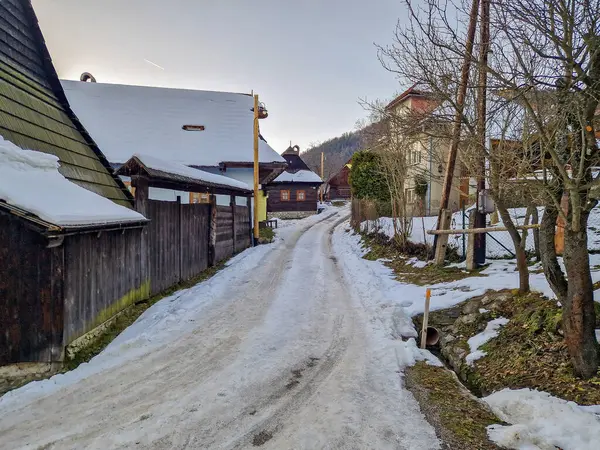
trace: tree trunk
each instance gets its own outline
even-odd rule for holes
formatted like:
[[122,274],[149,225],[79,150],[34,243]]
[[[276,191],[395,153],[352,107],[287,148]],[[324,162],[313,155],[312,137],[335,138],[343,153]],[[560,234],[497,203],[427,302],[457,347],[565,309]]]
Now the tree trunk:
[[567,283],[561,268],[558,262],[555,246],[555,239],[556,223],[558,216],[558,211],[552,202],[547,202],[540,226],[540,251],[542,264],[547,281],[560,302],[564,305],[567,295]]
[[530,291],[529,276],[529,269],[527,263],[527,259],[525,250],[521,245],[521,237],[511,218],[507,208],[500,202],[496,201],[497,209],[508,232],[512,240],[517,261],[517,267],[519,274],[519,293],[526,293]]
[[567,346],[576,375],[582,378],[587,379],[596,375],[599,363],[598,346],[595,335],[595,325],[596,321],[593,296],[593,285],[590,273],[589,260],[587,245],[587,225],[588,213],[582,212],[581,217],[581,227],[579,232],[574,232],[569,225],[565,230],[565,242],[564,261],[568,279],[568,284],[566,300],[563,306],[563,329]]

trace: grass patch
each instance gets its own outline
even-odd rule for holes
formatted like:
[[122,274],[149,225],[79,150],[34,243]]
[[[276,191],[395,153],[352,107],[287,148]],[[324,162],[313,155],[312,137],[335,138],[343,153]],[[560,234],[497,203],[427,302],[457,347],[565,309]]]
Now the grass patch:
[[436,430],[440,438],[447,446],[446,448],[466,450],[482,450],[499,448],[488,440],[486,426],[501,423],[483,404],[475,399],[465,390],[452,373],[445,369],[429,365],[421,361],[412,367],[406,368],[405,377],[407,387],[415,396],[421,407],[423,413]]
[[335,207],[342,207],[346,205],[346,201],[334,201],[330,204]]
[[213,276],[224,267],[226,261],[222,261],[217,265],[207,269],[197,276],[185,282],[176,285],[154,296],[149,299],[135,304],[127,308],[117,316],[107,328],[94,341],[87,345],[75,354],[73,358],[69,359],[65,359],[62,372],[66,372],[75,369],[81,364],[90,360],[99,353],[122,332],[136,321],[140,315],[157,302],[179,290],[189,288]]
[[408,242],[403,246],[398,245],[395,241],[382,234],[362,234],[363,245],[370,250],[363,257],[369,260],[385,260],[384,264],[391,268],[394,272],[398,281],[424,286],[438,283],[455,281],[474,276],[487,276],[480,273],[487,267],[483,266],[471,272],[455,267],[439,267],[432,264],[419,268],[407,263],[407,258],[416,257],[421,260],[427,260],[430,253],[430,248],[424,244]]
[[[482,347],[488,355],[477,361],[476,366],[469,371],[468,380],[476,392],[480,391],[484,395],[507,387],[513,389],[528,388],[542,390],[558,397],[585,405],[600,404],[600,375],[588,380],[582,380],[575,377],[561,330],[562,311],[553,300],[549,300],[536,293],[532,293],[522,296],[513,294],[511,300],[500,303],[495,311],[489,313],[489,317],[485,317],[486,321],[498,316],[506,317],[511,321],[500,330],[498,337],[491,340]],[[473,335],[473,330],[461,329],[466,339]],[[596,305],[597,313],[600,312],[600,305]]]

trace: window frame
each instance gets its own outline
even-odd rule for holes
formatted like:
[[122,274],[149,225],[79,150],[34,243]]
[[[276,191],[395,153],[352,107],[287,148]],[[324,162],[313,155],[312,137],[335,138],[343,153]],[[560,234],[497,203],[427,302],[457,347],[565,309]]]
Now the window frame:
[[[297,190],[296,193],[296,201],[306,201],[306,191],[304,190]],[[299,198],[299,194],[302,194],[302,198]]]
[[[286,190],[282,189],[280,191],[280,201],[282,201],[289,202],[291,199],[291,194],[289,189]],[[286,193],[287,194],[287,198],[284,198],[284,193]]]

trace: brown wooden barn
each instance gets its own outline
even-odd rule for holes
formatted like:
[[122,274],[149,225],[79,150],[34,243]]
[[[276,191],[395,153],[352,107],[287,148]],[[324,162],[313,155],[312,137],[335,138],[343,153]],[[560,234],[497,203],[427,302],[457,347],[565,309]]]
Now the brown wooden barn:
[[349,181],[349,177],[351,168],[352,160],[349,160],[338,172],[330,177],[325,186],[326,197],[328,201],[343,200],[349,200],[351,197],[351,189]]
[[276,217],[286,219],[307,217],[317,212],[318,194],[318,189],[322,182],[321,178],[309,168],[300,156],[299,146],[290,147],[282,154],[288,165],[286,170],[265,187],[267,194],[267,215],[269,219]]
[[[0,5],[0,96],[0,302],[0,366],[17,362],[50,362],[62,360],[64,346],[114,313],[124,304],[144,297],[148,281],[139,278],[139,237],[147,219],[131,209],[133,198],[119,178],[114,175],[107,161],[70,109],[46,47],[32,7],[28,0],[1,0]],[[121,282],[102,289],[107,279],[117,279]]]

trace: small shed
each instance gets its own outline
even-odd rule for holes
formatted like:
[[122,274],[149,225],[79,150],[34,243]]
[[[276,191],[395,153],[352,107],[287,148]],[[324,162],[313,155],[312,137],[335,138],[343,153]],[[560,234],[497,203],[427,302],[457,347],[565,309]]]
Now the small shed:
[[37,362],[50,363],[63,361],[65,347],[130,304],[148,297],[148,282],[141,274],[140,244],[143,228],[147,221],[141,214],[111,201],[70,181],[59,172],[60,163],[57,157],[35,151],[23,150],[0,136],[0,331],[0,365],[22,362]]
[[298,146],[290,147],[282,155],[288,165],[286,170],[265,187],[267,194],[267,214],[269,219],[276,218],[289,219],[306,217],[317,212],[318,190],[323,180],[307,166],[300,156],[300,150]]

